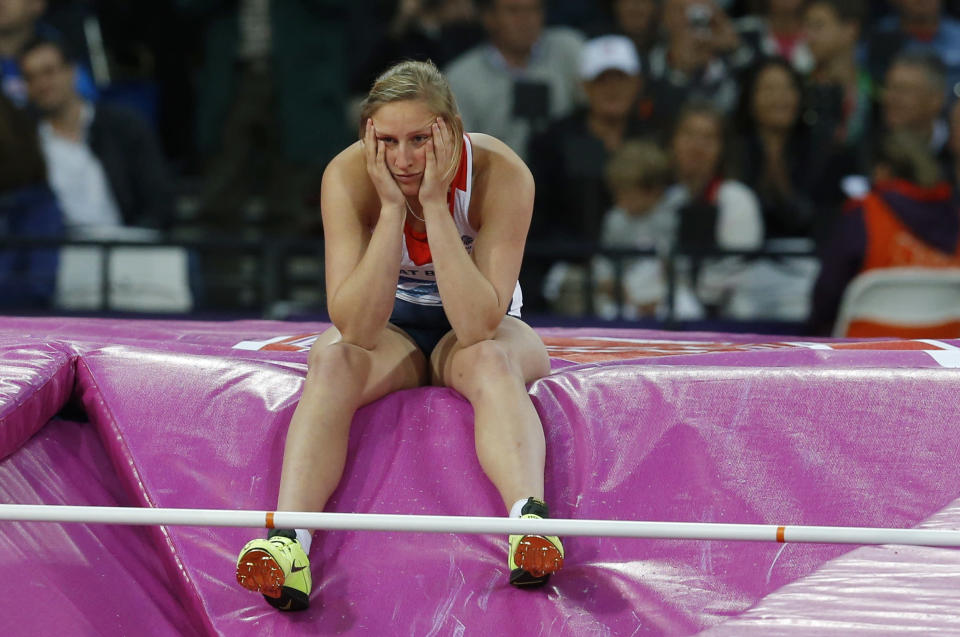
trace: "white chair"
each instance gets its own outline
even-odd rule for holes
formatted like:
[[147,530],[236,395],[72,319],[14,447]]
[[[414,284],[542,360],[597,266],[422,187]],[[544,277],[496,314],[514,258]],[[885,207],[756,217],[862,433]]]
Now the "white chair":
[[882,337],[886,336],[910,338],[960,338],[960,268],[937,268],[904,267],[871,270],[859,275],[850,282],[843,295],[833,333],[834,337]]
[[77,245],[61,247],[55,300],[56,308],[67,310],[99,310],[104,302],[108,310],[137,312],[182,313],[190,311],[194,303],[189,283],[189,256],[186,249],[176,246],[150,245],[160,237],[155,231],[143,228],[125,227],[89,228],[82,234],[83,238],[143,242],[143,246],[133,245],[111,248],[109,252],[109,280],[104,291],[105,251],[98,247]]

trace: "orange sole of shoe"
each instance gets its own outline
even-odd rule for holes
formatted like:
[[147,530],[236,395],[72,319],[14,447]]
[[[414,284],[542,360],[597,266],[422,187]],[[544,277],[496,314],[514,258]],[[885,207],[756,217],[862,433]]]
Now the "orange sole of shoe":
[[527,536],[522,538],[514,555],[514,561],[516,566],[526,571],[536,578],[556,572],[563,566],[563,557],[558,548],[545,538],[537,536]]
[[237,568],[236,577],[239,584],[250,591],[257,592],[269,597],[280,598],[285,577],[279,565],[267,552],[257,549],[253,549],[242,555]]

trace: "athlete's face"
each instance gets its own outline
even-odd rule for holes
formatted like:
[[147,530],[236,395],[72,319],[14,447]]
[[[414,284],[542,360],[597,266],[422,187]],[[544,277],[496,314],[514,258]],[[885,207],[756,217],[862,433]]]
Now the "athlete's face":
[[431,126],[436,120],[436,114],[421,100],[407,100],[385,104],[372,114],[372,118],[377,140],[384,141],[386,165],[403,193],[412,197],[418,194],[424,171],[426,159],[426,144],[431,138]]

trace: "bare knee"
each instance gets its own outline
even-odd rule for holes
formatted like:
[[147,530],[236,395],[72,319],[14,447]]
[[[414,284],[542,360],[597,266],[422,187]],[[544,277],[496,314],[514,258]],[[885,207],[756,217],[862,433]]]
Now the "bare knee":
[[355,384],[366,375],[370,367],[369,354],[366,350],[352,344],[341,342],[337,342],[323,346],[311,348],[308,354],[308,365],[307,382],[322,382],[328,384],[338,384],[338,381],[348,381]]
[[480,396],[482,392],[505,382],[516,382],[521,380],[518,372],[503,344],[494,340],[485,340],[465,348],[456,353],[452,361],[451,374],[451,385],[470,400]]

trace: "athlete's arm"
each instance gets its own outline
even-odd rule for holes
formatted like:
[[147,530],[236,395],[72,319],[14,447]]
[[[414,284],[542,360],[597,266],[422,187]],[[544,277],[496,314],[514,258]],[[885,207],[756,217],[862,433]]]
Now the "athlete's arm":
[[534,182],[529,170],[519,157],[503,143],[487,135],[473,134],[475,168],[471,207],[480,207],[471,213],[471,219],[479,219],[478,234],[471,257],[466,251],[449,213],[428,217],[428,234],[435,267],[439,291],[446,314],[461,344],[467,346],[492,337],[509,308],[518,277],[526,238],[533,210]]
[[365,168],[364,148],[358,141],[335,158],[324,172],[321,189],[321,204],[325,241],[325,268],[328,312],[332,322],[340,332],[344,341],[369,349],[374,347],[381,331],[385,328],[392,310],[401,255],[402,227],[405,209],[395,203],[383,204]]

